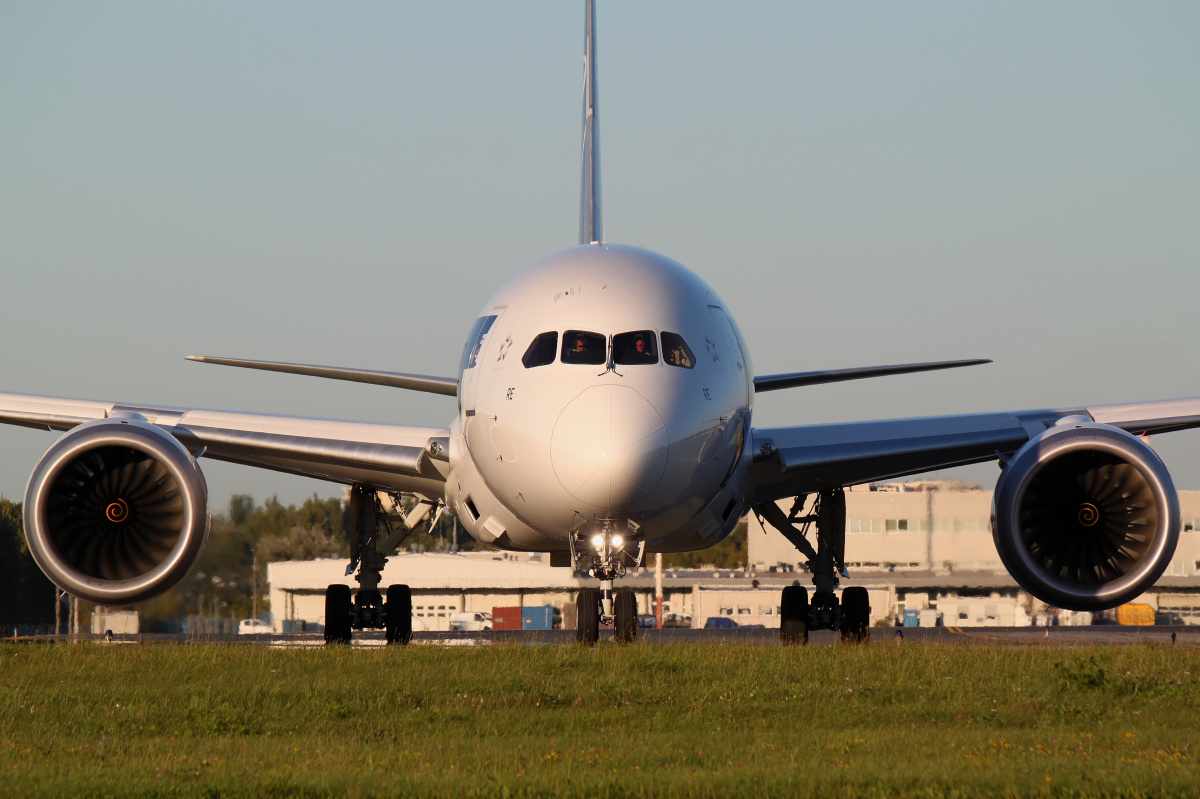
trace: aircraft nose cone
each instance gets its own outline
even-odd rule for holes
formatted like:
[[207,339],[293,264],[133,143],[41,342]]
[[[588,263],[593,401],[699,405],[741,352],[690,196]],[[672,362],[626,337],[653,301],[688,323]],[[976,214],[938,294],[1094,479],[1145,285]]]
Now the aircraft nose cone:
[[552,467],[564,488],[576,498],[592,506],[618,510],[644,497],[658,484],[665,470],[668,457],[668,439],[665,424],[654,406],[639,393],[628,387],[611,385],[592,387],[583,392],[566,406],[555,425],[551,442]]

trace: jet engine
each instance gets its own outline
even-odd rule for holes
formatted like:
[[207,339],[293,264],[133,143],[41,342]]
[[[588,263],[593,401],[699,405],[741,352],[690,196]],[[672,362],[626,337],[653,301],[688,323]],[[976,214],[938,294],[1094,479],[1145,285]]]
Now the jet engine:
[[206,481],[194,457],[168,433],[139,418],[98,420],[76,427],[53,444],[34,469],[25,496],[25,528],[30,549],[37,564],[54,583],[75,596],[102,605],[121,605],[141,602],[163,593],[181,581],[197,560],[209,534]]
[[1075,610],[1104,610],[1127,602],[1144,592],[1162,575],[1175,550],[1181,525],[1178,495],[1163,463],[1146,443],[1124,431],[1080,417],[1070,417],[1025,444],[1005,467],[995,489],[992,521],[994,541],[1003,563],[1021,586],[1052,606]]

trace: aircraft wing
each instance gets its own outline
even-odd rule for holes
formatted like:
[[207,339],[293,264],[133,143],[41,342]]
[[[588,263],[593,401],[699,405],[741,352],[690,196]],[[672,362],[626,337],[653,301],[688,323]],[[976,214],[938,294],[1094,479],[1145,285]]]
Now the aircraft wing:
[[756,487],[755,504],[814,491],[900,477],[945,468],[993,460],[1013,452],[1064,417],[1078,416],[1120,428],[1135,435],[1161,433],[1200,427],[1200,398],[1181,399],[1075,408],[913,418],[847,423],[753,429],[752,439],[753,459],[752,472]]
[[197,456],[345,483],[360,483],[381,489],[417,494],[432,500],[443,498],[448,433],[446,429],[168,407],[149,406],[15,394],[0,394],[0,422],[40,429],[66,431],[82,423],[105,418],[141,418],[166,430]]

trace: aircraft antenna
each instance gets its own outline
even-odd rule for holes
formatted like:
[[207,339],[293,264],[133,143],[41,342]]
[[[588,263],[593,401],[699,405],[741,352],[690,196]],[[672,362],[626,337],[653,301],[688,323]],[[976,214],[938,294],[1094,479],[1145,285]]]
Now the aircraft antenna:
[[595,0],[585,0],[585,47],[582,121],[583,125],[582,144],[582,175],[579,244],[598,243],[602,237],[600,189],[600,153],[596,69]]

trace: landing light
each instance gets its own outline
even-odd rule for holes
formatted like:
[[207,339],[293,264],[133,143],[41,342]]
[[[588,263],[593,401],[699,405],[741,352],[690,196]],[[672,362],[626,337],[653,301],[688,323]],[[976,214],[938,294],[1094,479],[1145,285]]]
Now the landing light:
[[597,534],[592,539],[592,543],[594,547],[599,548],[603,547],[604,541],[603,536]]
[[621,546],[623,542],[623,538],[619,535],[614,535],[611,540],[612,545],[615,547]]

